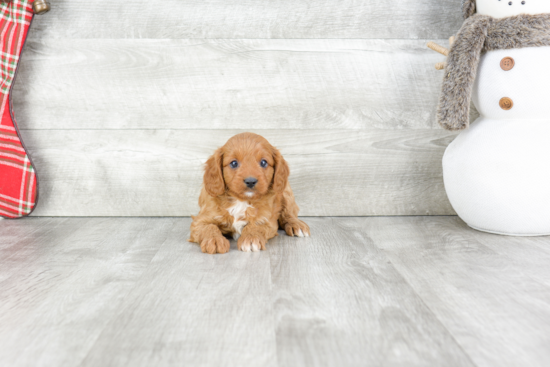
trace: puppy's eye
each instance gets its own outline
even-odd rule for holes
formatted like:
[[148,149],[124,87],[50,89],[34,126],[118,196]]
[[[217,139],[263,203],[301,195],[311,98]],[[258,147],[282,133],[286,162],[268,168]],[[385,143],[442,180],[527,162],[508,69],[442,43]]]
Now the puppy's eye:
[[237,168],[239,166],[238,161],[235,160],[231,162],[230,165],[231,168]]
[[260,162],[261,167],[266,168],[268,166],[268,162],[264,159]]

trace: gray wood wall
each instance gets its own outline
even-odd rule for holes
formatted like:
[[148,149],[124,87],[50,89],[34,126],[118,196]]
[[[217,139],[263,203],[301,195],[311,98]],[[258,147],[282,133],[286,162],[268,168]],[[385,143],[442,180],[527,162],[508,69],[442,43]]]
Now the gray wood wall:
[[454,214],[444,192],[440,162],[445,148],[455,135],[437,127],[435,113],[442,74],[432,66],[444,58],[424,46],[430,39],[442,43],[461,26],[460,0],[362,0],[181,0],[116,2],[104,0],[86,1],[51,0],[53,11],[35,18],[26,46],[13,93],[14,111],[40,178],[40,202],[34,216],[185,216],[197,213],[203,164],[209,155],[233,135],[246,130],[262,134],[283,152],[291,167],[291,181],[304,216],[407,215],[435,215]]

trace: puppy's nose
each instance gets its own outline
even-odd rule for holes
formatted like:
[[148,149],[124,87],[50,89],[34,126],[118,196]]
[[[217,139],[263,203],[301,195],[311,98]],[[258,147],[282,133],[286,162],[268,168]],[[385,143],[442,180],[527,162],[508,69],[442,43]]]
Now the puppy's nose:
[[249,178],[244,179],[244,181],[248,188],[254,188],[258,181],[256,178],[252,177],[247,177]]

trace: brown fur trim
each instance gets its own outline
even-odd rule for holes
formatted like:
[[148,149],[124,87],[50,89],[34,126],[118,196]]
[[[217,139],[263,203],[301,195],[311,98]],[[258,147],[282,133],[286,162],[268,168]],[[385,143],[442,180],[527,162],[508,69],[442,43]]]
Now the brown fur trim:
[[476,10],[476,5],[475,0],[463,0],[462,3],[462,11],[464,19],[468,18],[474,14]]
[[500,19],[493,19],[492,24],[487,31],[487,38],[482,52],[503,49],[550,46],[550,14],[539,14],[535,15],[521,14],[516,16]]
[[529,15],[523,14],[511,17],[496,19],[488,16],[476,14],[466,19],[455,40],[448,56],[437,115],[438,123],[447,130],[461,130],[469,126],[469,113],[472,89],[481,55],[485,52],[494,50],[531,47],[550,46],[550,14]]
[[437,118],[440,125],[449,130],[460,130],[468,127],[471,95],[473,83],[475,79],[481,53],[485,40],[488,26],[491,22],[491,17],[477,15],[467,19],[458,34],[451,48],[447,61],[438,110],[437,113]]

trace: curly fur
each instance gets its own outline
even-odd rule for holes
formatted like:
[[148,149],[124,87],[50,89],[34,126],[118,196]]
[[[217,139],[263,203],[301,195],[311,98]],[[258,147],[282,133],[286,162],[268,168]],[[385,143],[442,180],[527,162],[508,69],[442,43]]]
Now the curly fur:
[[[299,209],[288,181],[290,171],[287,163],[278,149],[272,146],[265,138],[253,133],[242,133],[233,137],[222,147],[216,150],[206,163],[203,179],[204,184],[199,199],[200,213],[192,219],[190,241],[199,243],[202,251],[209,254],[229,252],[230,243],[225,236],[230,236],[237,240],[238,249],[245,252],[265,250],[266,241],[277,235],[277,230],[282,227],[289,236],[307,237],[310,233],[309,226],[298,218]],[[243,181],[248,178],[254,178],[258,181],[252,189]],[[238,162],[238,167],[232,167],[230,162]],[[265,167],[259,164],[265,159]]]
[[483,53],[494,50],[530,47],[550,46],[550,14],[527,15],[523,14],[507,18],[497,19],[484,15],[476,14],[467,18],[457,35],[456,39],[451,48],[447,61],[437,115],[438,123],[447,130],[461,130],[469,126],[469,114],[472,89],[477,73],[478,64]]

